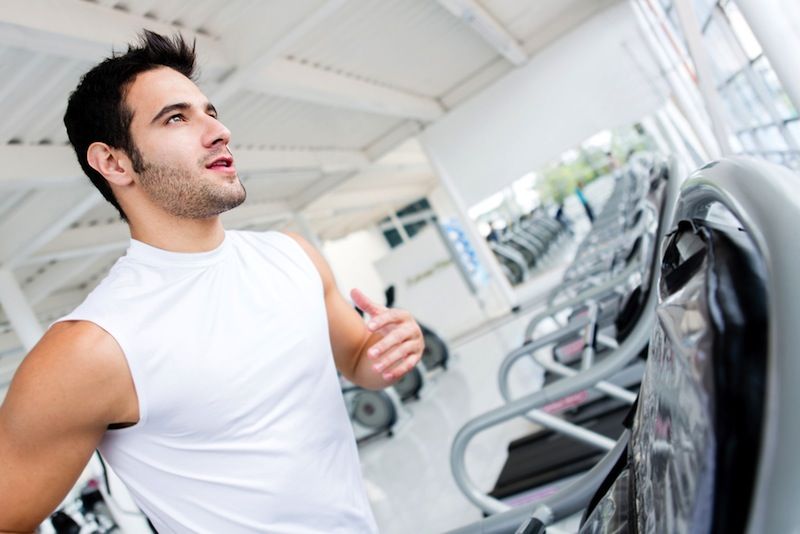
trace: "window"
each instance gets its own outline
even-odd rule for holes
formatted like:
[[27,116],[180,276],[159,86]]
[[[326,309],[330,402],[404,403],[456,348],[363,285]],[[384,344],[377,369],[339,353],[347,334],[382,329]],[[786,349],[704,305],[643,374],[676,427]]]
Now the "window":
[[742,55],[735,53],[738,51],[732,48],[724,33],[718,22],[712,19],[705,29],[704,38],[709,52],[713,54],[712,68],[718,85],[724,83],[743,68],[747,63],[747,58]]
[[[407,205],[395,213],[396,218],[392,217],[387,217],[378,222],[378,226],[382,232],[389,246],[393,248],[403,243],[405,235],[411,238],[424,228],[430,221],[435,220],[435,216],[431,210],[431,206],[425,197]],[[395,221],[398,221],[398,226],[395,225]]]
[[777,76],[767,61],[766,57],[762,56],[753,63],[753,67],[758,76],[762,78],[768,91],[770,99],[778,114],[783,120],[797,118],[798,115],[788,96],[781,86]]
[[[712,61],[712,71],[733,136],[732,148],[737,151],[758,155],[794,168],[800,167],[800,121],[797,110],[792,104],[751,29],[734,0],[693,0],[692,4],[703,34],[704,40]],[[683,36],[672,0],[661,0],[661,4],[675,33]]]

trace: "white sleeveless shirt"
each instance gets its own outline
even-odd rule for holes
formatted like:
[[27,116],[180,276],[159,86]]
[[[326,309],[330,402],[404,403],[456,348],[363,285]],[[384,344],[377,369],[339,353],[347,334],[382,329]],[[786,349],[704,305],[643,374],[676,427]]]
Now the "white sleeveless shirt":
[[160,533],[354,533],[378,531],[364,490],[355,440],[342,397],[332,355],[322,284],[318,271],[301,247],[285,234],[227,231],[223,243],[213,251],[202,253],[171,253],[132,239],[128,253],[117,261],[105,278],[72,313],[58,320],[84,320],[96,323],[116,339],[127,359],[138,397],[140,419],[133,427],[107,431],[99,450],[127,486],[134,499]]

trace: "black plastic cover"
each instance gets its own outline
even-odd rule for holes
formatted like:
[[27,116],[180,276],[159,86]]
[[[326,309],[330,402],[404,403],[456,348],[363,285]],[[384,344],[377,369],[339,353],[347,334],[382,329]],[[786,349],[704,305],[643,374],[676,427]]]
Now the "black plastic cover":
[[767,347],[767,315],[766,270],[756,248],[740,228],[719,226],[699,221],[682,221],[668,240],[662,266],[658,319],[650,342],[649,356],[633,426],[630,449],[628,481],[618,480],[589,516],[581,533],[743,532],[746,528],[756,471],[763,414]]

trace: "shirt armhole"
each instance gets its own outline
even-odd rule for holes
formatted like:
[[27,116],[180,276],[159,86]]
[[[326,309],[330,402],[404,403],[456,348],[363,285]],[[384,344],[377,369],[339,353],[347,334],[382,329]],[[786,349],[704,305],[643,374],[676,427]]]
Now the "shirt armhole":
[[141,427],[146,422],[148,413],[146,396],[143,392],[144,386],[143,374],[136,363],[131,360],[126,349],[127,343],[125,343],[122,336],[114,333],[115,329],[109,325],[98,321],[75,310],[71,313],[54,321],[52,324],[68,321],[85,321],[93,324],[100,328],[112,337],[120,348],[122,352],[133,383],[138,405],[139,415],[139,420],[133,425],[124,428],[114,429],[114,434]]

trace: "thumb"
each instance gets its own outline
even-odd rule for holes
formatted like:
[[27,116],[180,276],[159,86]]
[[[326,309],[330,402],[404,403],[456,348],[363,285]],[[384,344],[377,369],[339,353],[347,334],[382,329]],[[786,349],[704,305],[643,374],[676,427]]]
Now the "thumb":
[[355,288],[351,290],[350,295],[356,306],[371,316],[375,316],[383,311],[384,307],[375,303],[371,300],[362,292],[358,289]]

